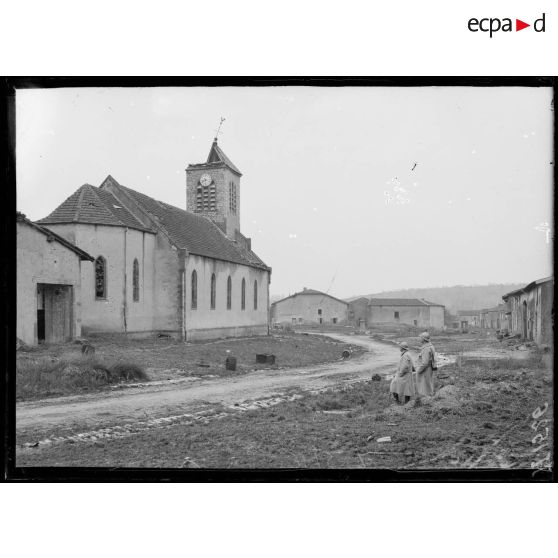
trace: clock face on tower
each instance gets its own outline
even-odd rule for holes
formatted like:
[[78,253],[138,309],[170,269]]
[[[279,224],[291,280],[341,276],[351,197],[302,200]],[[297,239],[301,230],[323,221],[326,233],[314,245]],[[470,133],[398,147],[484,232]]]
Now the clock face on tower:
[[203,186],[208,186],[212,183],[212,179],[210,175],[208,174],[203,174],[200,179],[200,184]]

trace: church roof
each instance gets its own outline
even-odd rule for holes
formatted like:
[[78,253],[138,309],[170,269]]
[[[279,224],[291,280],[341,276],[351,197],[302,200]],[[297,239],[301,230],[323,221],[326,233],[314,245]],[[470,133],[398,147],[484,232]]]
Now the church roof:
[[114,226],[121,226],[151,232],[155,232],[146,227],[109,192],[85,183],[50,214],[36,222],[43,224],[77,223],[96,224]]
[[165,231],[174,245],[178,248],[186,250],[190,253],[263,269],[270,269],[253,251],[244,248],[241,244],[229,239],[217,225],[207,218],[181,209],[150,197],[146,195],[117,183],[111,176],[104,182],[111,181],[111,185],[121,190],[126,194],[157,222],[158,226]]

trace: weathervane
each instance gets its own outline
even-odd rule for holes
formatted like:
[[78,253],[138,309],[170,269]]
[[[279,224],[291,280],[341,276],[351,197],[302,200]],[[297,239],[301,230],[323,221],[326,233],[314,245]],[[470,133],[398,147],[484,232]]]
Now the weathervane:
[[218,136],[221,132],[221,127],[225,119],[224,117],[220,117],[220,121],[217,131],[216,129],[215,141],[217,141],[218,137]]

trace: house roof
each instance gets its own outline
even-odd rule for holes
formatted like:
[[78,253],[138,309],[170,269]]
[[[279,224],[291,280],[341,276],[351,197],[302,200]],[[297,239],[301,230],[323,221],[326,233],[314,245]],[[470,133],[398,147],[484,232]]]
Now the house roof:
[[149,232],[155,232],[151,229],[147,228],[109,192],[85,183],[51,213],[46,217],[37,222],[43,224],[80,223],[127,227]]
[[303,290],[288,296],[284,298],[274,302],[272,305],[282,302],[289,299],[294,298],[301,295],[319,295],[333,299],[346,305],[349,304],[345,301],[341,300],[328,294],[317,290],[305,288]]
[[369,298],[369,306],[434,306],[438,306],[443,307],[443,305],[427,301],[424,299],[416,299],[411,298],[407,299],[403,298]]
[[101,187],[108,181],[133,199],[167,234],[171,242],[178,248],[186,250],[190,253],[267,270],[271,269],[251,250],[247,250],[242,244],[228,238],[218,226],[208,218],[170,205],[127,187],[119,184],[109,175]]
[[24,223],[45,235],[49,239],[56,241],[79,256],[81,260],[94,261],[93,257],[73,244],[49,229],[27,219],[26,216],[19,212],[16,212],[16,221]]
[[460,310],[458,311],[457,312],[457,316],[470,316],[479,315],[481,311],[482,310]]
[[348,300],[349,304],[350,304],[358,302],[366,302],[364,303],[368,304],[369,299],[365,297],[358,297],[360,298],[353,299],[349,301]]
[[524,293],[530,290],[536,286],[554,280],[553,275],[548,277],[536,280],[528,284],[524,287],[507,293],[502,296],[502,300],[506,301],[509,297]]

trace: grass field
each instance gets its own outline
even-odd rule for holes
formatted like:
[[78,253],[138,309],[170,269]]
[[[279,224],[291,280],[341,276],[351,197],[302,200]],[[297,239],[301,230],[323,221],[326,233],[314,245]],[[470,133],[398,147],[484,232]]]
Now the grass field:
[[[549,465],[548,455],[552,455],[552,421],[542,422],[553,417],[552,392],[552,372],[543,365],[540,355],[536,353],[520,361],[508,358],[494,359],[469,359],[443,368],[446,379],[437,381],[438,393],[434,396],[399,407],[390,401],[387,381],[367,381],[349,385],[343,389],[303,395],[300,399],[264,409],[230,413],[206,424],[176,425],[146,431],[126,438],[90,443],[62,444],[18,456],[18,466],[87,466],[166,467],[196,466],[210,468],[393,468],[398,469],[491,467],[504,468],[544,467]],[[379,443],[376,439],[391,436],[391,442]]]
[[[176,340],[165,338],[134,339],[121,336],[92,338],[91,342],[95,348],[95,359],[82,359],[80,344],[65,344],[39,347],[17,353],[17,374],[16,389],[18,400],[62,395],[102,389],[111,383],[103,371],[110,371],[111,367],[120,366],[141,368],[145,373],[131,376],[128,380],[161,380],[185,377],[224,376],[240,374],[263,368],[285,368],[329,362],[340,359],[346,344],[321,336],[298,333],[283,333],[262,337],[242,338],[186,344]],[[275,354],[276,365],[256,364],[257,353]],[[225,370],[225,361],[228,356],[237,357],[237,370],[233,372]],[[123,373],[118,381],[128,381]],[[358,353],[360,348],[348,346]]]

